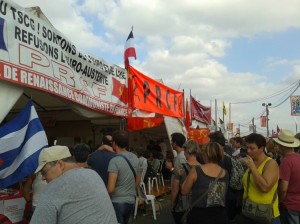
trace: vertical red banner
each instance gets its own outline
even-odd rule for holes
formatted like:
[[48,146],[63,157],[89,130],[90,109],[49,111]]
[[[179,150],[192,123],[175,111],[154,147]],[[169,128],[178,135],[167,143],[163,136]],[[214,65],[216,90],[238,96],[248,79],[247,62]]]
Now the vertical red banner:
[[261,116],[261,127],[266,127],[266,116]]

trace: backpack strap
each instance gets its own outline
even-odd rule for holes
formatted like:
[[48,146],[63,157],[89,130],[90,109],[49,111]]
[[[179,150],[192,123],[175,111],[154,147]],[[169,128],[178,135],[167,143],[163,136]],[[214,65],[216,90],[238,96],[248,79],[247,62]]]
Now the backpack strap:
[[133,174],[135,179],[136,179],[136,173],[132,165],[128,159],[127,158],[127,157],[121,154],[117,154],[117,156],[124,158],[128,164]]

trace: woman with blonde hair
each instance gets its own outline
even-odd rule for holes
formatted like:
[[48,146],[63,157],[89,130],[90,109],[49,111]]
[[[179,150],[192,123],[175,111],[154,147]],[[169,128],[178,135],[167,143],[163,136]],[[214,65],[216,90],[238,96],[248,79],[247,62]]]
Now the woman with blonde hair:
[[192,167],[187,177],[182,186],[182,194],[187,196],[191,191],[191,205],[193,205],[190,212],[187,217],[187,223],[190,224],[198,223],[205,224],[222,224],[226,223],[227,217],[225,207],[225,197],[228,186],[229,178],[227,171],[222,168],[219,164],[224,159],[224,152],[221,145],[215,142],[211,142],[204,146],[202,150],[202,156],[205,164]]

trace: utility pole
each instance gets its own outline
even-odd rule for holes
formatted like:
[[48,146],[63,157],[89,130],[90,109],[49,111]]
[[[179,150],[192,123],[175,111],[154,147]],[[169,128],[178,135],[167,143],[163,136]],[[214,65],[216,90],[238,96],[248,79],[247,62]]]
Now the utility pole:
[[266,119],[267,133],[267,137],[269,137],[269,117],[268,119],[269,115],[269,106],[273,105],[270,103],[264,103],[261,105],[266,107]]

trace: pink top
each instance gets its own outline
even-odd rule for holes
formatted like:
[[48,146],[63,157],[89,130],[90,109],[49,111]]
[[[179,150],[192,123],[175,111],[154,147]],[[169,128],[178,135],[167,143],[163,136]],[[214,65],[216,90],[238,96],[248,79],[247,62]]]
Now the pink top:
[[280,179],[289,182],[286,197],[282,204],[285,209],[295,211],[300,211],[300,155],[296,153],[292,154],[288,155],[284,158],[281,160],[280,167]]

